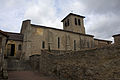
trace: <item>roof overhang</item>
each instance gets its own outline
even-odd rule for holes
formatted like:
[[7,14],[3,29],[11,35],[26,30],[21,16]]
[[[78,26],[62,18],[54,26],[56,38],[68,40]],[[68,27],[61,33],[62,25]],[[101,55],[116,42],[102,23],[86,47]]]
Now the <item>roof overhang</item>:
[[117,35],[114,35],[111,37],[120,36],[120,34],[115,34]]

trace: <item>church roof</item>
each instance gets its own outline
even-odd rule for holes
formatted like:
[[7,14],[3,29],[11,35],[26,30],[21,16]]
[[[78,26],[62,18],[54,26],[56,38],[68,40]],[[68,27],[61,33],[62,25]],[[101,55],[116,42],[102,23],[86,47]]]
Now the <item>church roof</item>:
[[23,35],[19,33],[7,32],[0,30],[0,33],[9,38],[7,39],[9,40],[22,41],[23,39]]
[[94,40],[102,41],[107,42],[111,42],[113,41],[107,40],[98,39],[94,38]]
[[23,35],[19,33],[6,32],[9,37],[8,36],[8,40],[12,40],[19,41],[23,41]]
[[60,22],[63,22],[68,16],[72,15],[80,17],[85,18],[85,16],[77,15],[79,14],[70,13]]
[[60,29],[49,27],[44,26],[40,25],[31,24],[32,26],[44,28],[52,29],[61,31],[68,32],[81,35],[87,36],[94,37],[93,35],[85,34],[80,33],[71,31],[67,31],[67,30]]
[[114,35],[111,37],[120,36],[120,34],[115,34],[117,35]]
[[5,36],[8,37],[8,36],[4,31],[0,30],[0,33]]

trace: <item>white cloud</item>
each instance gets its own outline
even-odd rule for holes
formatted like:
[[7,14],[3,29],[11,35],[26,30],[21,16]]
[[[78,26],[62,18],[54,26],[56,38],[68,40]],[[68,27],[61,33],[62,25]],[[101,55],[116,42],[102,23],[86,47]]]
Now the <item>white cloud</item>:
[[33,23],[44,25],[48,26],[52,26],[58,28],[60,27],[61,29],[61,26],[59,18],[57,18],[56,13],[56,8],[54,7],[55,3],[54,0],[51,0],[47,1],[49,0],[45,0],[43,1],[44,0],[39,0],[36,5],[36,3],[28,3],[31,5],[29,5],[27,10],[26,11],[24,16],[26,20],[27,18],[32,20]]
[[32,21],[32,23],[37,24],[58,28],[62,28],[62,24],[60,21],[68,14],[72,11],[75,13],[86,16],[85,21],[85,25],[87,32],[87,33],[95,35],[98,38],[111,39],[111,36],[115,34],[120,32],[119,18],[120,18],[119,13],[120,15],[120,0],[81,0],[0,0],[0,29],[2,29],[8,31],[20,32],[21,22],[25,19],[31,19]]
[[111,38],[112,36],[113,35],[120,32],[120,30],[119,17],[117,15],[109,13],[110,14],[102,15],[97,14],[99,15],[92,15],[88,17],[90,17],[90,21],[89,19],[88,23],[86,23],[87,31],[89,34],[93,34],[98,38]]
[[26,3],[25,2],[24,0],[23,1],[17,0],[0,0],[0,29],[7,31],[19,32],[21,24],[21,20],[23,19],[24,9],[26,7],[22,6]]

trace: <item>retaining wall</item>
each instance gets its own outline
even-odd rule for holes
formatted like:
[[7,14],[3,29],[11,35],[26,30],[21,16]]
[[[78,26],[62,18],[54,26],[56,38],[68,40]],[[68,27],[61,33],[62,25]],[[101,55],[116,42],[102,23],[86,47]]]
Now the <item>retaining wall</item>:
[[41,57],[40,55],[39,62],[39,70],[47,75],[51,75],[59,77],[62,80],[84,80],[82,79],[89,80],[119,80],[120,78],[120,45],[109,45],[111,46],[106,46],[99,48],[92,49],[88,50],[77,51],[73,52],[72,51],[68,52],[68,51],[63,54],[57,54],[55,51],[54,53],[46,51],[47,50],[42,50]]

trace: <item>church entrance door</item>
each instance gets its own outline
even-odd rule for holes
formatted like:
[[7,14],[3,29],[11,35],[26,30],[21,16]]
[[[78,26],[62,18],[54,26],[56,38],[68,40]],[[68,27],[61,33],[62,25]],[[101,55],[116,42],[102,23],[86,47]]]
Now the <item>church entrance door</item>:
[[15,44],[11,44],[11,51],[10,56],[14,56],[15,50]]

